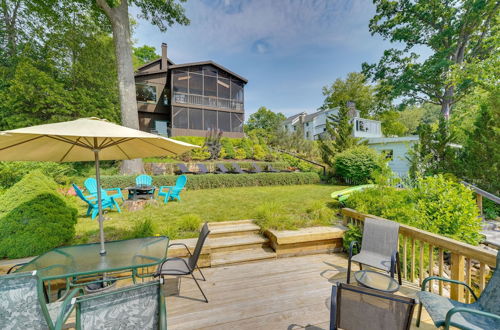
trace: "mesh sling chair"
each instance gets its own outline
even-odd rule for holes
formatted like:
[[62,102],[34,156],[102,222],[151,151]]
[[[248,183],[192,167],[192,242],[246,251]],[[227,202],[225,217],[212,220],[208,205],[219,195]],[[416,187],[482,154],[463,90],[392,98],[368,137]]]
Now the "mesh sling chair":
[[224,166],[226,165],[222,164],[218,163],[217,165],[216,163],[216,169],[214,173],[217,174],[225,174],[232,173]]
[[[500,251],[496,259],[496,269],[479,298],[478,299],[472,288],[467,283],[435,276],[428,277],[422,283],[422,290],[416,294],[420,302],[417,320],[417,326],[420,326],[420,321],[422,309],[422,305],[426,308],[436,327],[445,327],[446,330],[451,326],[463,329],[500,329],[500,272],[497,267],[500,267]],[[426,285],[430,280],[434,280],[454,283],[462,285],[470,291],[472,295],[476,301],[470,304],[463,303],[426,291]]]
[[197,166],[199,170],[198,174],[209,174],[210,172],[206,166],[205,164],[197,164]]
[[172,258],[168,258],[160,264],[156,273],[155,276],[160,276],[171,275],[176,276],[191,275],[202,294],[206,303],[208,303],[208,300],[193,273],[195,269],[198,269],[202,277],[203,281],[207,281],[197,264],[202,249],[206,239],[210,232],[210,231],[206,222],[201,229],[193,254],[191,253],[188,247],[183,243],[173,243],[168,246],[181,245],[185,247],[189,255],[188,259],[178,257]]
[[353,256],[353,252],[354,246],[359,243],[355,241],[351,242],[349,253],[347,277],[347,283],[350,283],[351,264],[353,261],[359,263],[360,268],[365,265],[390,272],[392,278],[397,270],[398,275],[398,281],[400,285],[402,284],[400,264],[399,262],[398,243],[399,224],[393,221],[382,219],[378,219],[366,218],[364,222],[363,236],[361,246],[360,253]]
[[62,324],[66,321],[73,309],[74,305],[74,297],[83,291],[80,289],[74,289],[63,300],[47,304],[43,289],[43,284],[34,271],[0,276],[0,329],[55,329],[58,324]]
[[[91,330],[108,329],[167,329],[165,301],[163,294],[162,279],[159,281],[152,281],[102,293],[91,294],[80,297],[76,299],[76,330],[87,329]],[[56,329],[62,329],[62,327]]]
[[348,330],[371,329],[398,330],[405,330],[410,329],[414,308],[416,303],[414,299],[367,288],[340,283],[332,287],[330,318],[330,330],[343,329]]
[[196,174],[199,172],[195,172],[188,170],[188,169],[186,165],[182,163],[179,163],[175,165],[178,167],[178,170],[174,172],[179,175],[180,174]]

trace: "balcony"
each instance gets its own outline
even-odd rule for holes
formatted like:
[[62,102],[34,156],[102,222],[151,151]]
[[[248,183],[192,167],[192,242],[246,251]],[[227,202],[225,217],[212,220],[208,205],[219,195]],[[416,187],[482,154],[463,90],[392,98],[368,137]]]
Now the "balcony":
[[221,98],[198,95],[184,93],[174,92],[173,95],[173,103],[178,104],[195,105],[199,106],[215,108],[233,110],[240,111],[244,111],[244,106],[243,102],[238,101],[234,100]]

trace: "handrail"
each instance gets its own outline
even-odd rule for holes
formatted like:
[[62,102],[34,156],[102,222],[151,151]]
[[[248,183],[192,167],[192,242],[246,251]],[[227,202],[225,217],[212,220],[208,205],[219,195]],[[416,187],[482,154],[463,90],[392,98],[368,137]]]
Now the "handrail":
[[[426,277],[437,275],[441,277],[445,276],[445,269],[449,263],[450,276],[452,280],[464,282],[470,286],[474,285],[480,292],[485,289],[488,272],[487,265],[496,269],[496,253],[446,237],[403,224],[399,224],[399,231],[400,236],[399,245],[399,250],[402,262],[403,278],[412,282],[418,281],[421,285]],[[344,225],[351,223],[361,227],[366,218],[383,219],[377,216],[366,214],[344,207],[341,211]],[[450,288],[450,297],[455,300],[468,302],[472,302],[472,294],[456,284],[451,283]],[[438,281],[438,292],[440,296],[444,294],[444,282]],[[479,271],[474,270],[473,264],[479,264]],[[436,290],[432,285],[428,287],[430,291]],[[445,263],[445,256],[450,258]]]
[[[411,236],[418,240],[427,242],[435,247],[440,247],[451,252],[459,253],[463,255],[485,263],[496,268],[496,254],[487,250],[437,234],[433,233],[410,226],[404,224],[400,224],[400,234]],[[343,208],[341,211],[343,215],[357,220],[364,221],[366,217],[377,219],[385,219],[380,217],[368,214],[364,214],[349,208]]]
[[470,188],[477,194],[483,196],[492,201],[498,204],[500,204],[500,197],[481,189],[474,185],[466,182],[465,181],[461,181],[462,184]]
[[276,148],[270,148],[279,152],[284,153],[301,160],[312,164],[316,166],[321,167],[323,170],[323,175],[326,175],[326,166],[311,160],[309,160],[298,155],[292,152],[287,151]]

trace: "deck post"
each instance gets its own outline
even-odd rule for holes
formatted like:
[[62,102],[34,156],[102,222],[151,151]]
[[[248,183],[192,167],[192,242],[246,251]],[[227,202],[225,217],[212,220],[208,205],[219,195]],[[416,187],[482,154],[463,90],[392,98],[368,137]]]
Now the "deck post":
[[[464,274],[465,262],[465,257],[457,253],[451,253],[451,279],[463,282],[465,278]],[[463,302],[464,296],[464,287],[461,285],[451,284],[450,298],[457,301]]]

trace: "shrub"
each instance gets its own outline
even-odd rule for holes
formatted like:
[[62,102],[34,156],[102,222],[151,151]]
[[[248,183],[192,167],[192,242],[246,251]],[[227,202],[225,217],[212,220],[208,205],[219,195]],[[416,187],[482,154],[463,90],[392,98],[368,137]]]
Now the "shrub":
[[154,236],[157,233],[155,224],[154,223],[151,218],[145,218],[147,219],[140,220],[136,220],[134,224],[133,225],[129,238],[138,238]]
[[[361,228],[357,226],[352,224],[348,224],[348,230],[345,231],[343,239],[343,247],[346,252],[349,253],[350,246],[351,242],[355,241],[361,244],[362,240],[362,233]],[[359,246],[361,245],[355,245],[353,248],[353,255],[359,253]]]
[[0,162],[0,188],[9,188],[19,181],[27,174],[38,169],[45,175],[53,179],[60,184],[68,184],[68,176],[75,172],[71,166],[65,163],[45,162],[20,161],[16,162]]
[[425,230],[465,242],[470,244],[477,245],[481,238],[479,233],[480,229],[480,218],[478,218],[478,211],[471,190],[461,184],[446,179],[441,175],[429,177],[418,180],[415,188],[404,190],[388,187],[378,187],[353,193],[346,202],[347,206],[361,212],[371,214],[410,225]]
[[240,148],[238,148],[235,150],[235,154],[234,158],[238,160],[241,160],[246,158],[247,154],[244,149]]
[[77,220],[77,210],[69,204],[57,191],[57,184],[51,179],[44,175],[42,171],[38,170],[30,173],[0,196],[0,257],[19,258],[40,254],[71,241],[75,234],[75,227]]
[[262,160],[265,158],[266,154],[266,153],[264,149],[261,145],[257,144],[255,144],[253,148],[253,158],[256,160]]
[[199,215],[195,214],[189,214],[185,215],[180,218],[178,226],[179,230],[184,231],[192,232],[198,230],[202,221],[201,217]]
[[372,174],[375,171],[381,171],[385,165],[383,159],[383,157],[374,150],[366,146],[356,146],[338,154],[334,159],[335,171],[336,175],[341,177],[345,181],[354,184],[362,184],[366,183],[371,179],[373,179]]
[[[193,175],[187,175],[188,178],[186,188],[195,190],[202,189],[254,186],[287,185],[312,184],[320,182],[318,173],[306,172],[308,173],[268,173],[246,174],[215,174]],[[135,176],[102,176],[101,179],[103,187],[114,187],[125,188],[135,185]],[[155,186],[174,185],[177,178],[175,175],[164,175],[162,176],[153,176],[153,182]]]
[[223,152],[222,150],[223,156],[221,154],[221,157],[228,159],[234,159],[235,157],[235,152],[233,144],[230,139],[224,138],[222,140]]

